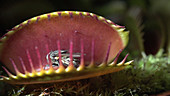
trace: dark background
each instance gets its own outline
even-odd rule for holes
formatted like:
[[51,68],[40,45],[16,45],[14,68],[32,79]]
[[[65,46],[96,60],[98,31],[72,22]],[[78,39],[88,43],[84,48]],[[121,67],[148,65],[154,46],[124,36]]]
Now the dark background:
[[74,10],[79,11],[85,11],[94,13],[105,17],[120,25],[126,26],[127,30],[130,30],[130,40],[127,49],[131,54],[132,58],[134,56],[140,56],[140,53],[144,51],[148,54],[156,54],[159,49],[161,48],[165,49],[165,52],[167,52],[169,42],[168,37],[170,33],[170,29],[169,25],[170,25],[169,19],[170,15],[170,0],[5,0],[1,0],[0,3],[0,37],[4,34],[9,30],[20,23],[32,17],[46,13],[57,11],[63,11],[67,10],[74,11]]

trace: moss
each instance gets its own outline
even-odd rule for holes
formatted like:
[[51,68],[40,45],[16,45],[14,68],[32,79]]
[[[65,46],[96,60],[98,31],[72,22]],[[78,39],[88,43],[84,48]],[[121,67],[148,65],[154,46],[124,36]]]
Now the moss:
[[164,55],[162,49],[157,55],[153,56],[154,55],[150,55],[146,56],[143,52],[142,56],[143,56],[140,60],[135,60],[134,64],[130,67],[118,72],[106,75],[82,80],[65,82],[59,83],[45,84],[29,85],[15,86],[11,87],[14,89],[8,89],[8,94],[14,96],[18,96],[27,95],[32,96],[43,95],[66,96],[95,96],[124,96],[130,95],[133,96],[138,96],[145,95],[156,94],[170,90],[170,70],[169,72],[170,65],[168,57],[165,53]]

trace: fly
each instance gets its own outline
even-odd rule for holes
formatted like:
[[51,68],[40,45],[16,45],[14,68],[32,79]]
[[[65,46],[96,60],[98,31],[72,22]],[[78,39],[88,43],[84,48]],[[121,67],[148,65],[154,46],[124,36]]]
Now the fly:
[[[51,60],[53,68],[54,67],[59,67],[60,62],[59,61],[59,53],[57,49],[56,51],[52,51],[46,55],[47,62],[49,63],[49,57]],[[69,55],[68,50],[61,50],[61,60],[64,66],[67,67],[70,63],[70,53]],[[80,55],[80,53],[73,53],[73,63],[75,67],[79,67],[78,66],[80,62],[81,53]],[[48,63],[44,68],[44,69],[48,69],[50,67]]]

